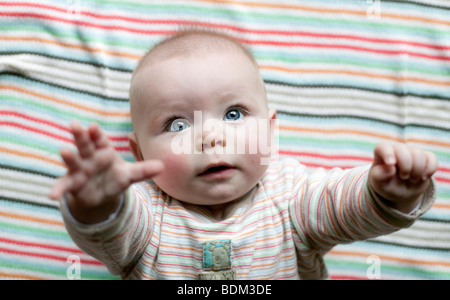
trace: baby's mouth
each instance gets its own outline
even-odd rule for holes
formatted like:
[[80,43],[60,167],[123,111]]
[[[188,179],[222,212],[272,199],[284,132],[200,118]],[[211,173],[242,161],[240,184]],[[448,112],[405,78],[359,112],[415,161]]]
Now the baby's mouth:
[[235,168],[229,165],[225,164],[214,164],[216,165],[211,165],[209,166],[204,170],[200,173],[199,172],[198,176],[205,177],[211,177],[209,176],[218,177],[222,177],[227,175],[234,170],[235,170]]

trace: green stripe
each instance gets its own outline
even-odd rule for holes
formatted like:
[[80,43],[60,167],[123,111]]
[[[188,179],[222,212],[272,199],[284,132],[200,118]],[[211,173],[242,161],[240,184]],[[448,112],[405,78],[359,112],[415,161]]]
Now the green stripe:
[[60,239],[68,241],[70,241],[70,238],[66,231],[60,231],[50,230],[43,228],[39,228],[32,226],[21,225],[10,223],[0,222],[0,227],[2,231],[9,232],[11,231],[20,232],[21,234],[26,233],[29,235],[43,235],[47,237],[45,238],[56,239]]
[[[344,149],[361,149],[371,153],[378,142],[362,141],[358,135],[355,139],[344,138],[334,139],[325,139],[317,138],[306,136],[289,136],[280,134],[279,136],[280,146],[293,145],[303,148],[306,146],[318,147],[322,147],[326,146],[327,152],[333,152],[329,148],[337,149],[335,148]],[[282,149],[285,147],[279,147]]]
[[281,53],[258,53],[258,51],[253,51],[254,55],[257,60],[262,61],[266,60],[286,63],[291,64],[298,64],[315,63],[323,65],[329,64],[330,65],[345,66],[345,68],[352,66],[363,67],[369,69],[388,70],[397,73],[406,71],[411,72],[420,73],[426,75],[432,75],[446,77],[450,76],[450,69],[437,66],[432,66],[428,67],[422,66],[414,66],[412,61],[408,61],[408,65],[405,67],[398,58],[393,64],[392,62],[370,61],[368,57],[363,60],[359,60],[355,58],[348,59],[341,56],[338,57],[340,58],[319,56],[315,57],[306,57],[301,55],[300,51],[298,56],[294,56],[286,54],[281,55]]
[[437,197],[439,198],[443,198],[450,199],[450,192],[440,192],[438,189],[437,193]]
[[34,149],[43,151],[53,155],[59,155],[59,148],[52,147],[48,147],[46,143],[36,143],[30,142],[26,135],[15,135],[13,138],[5,136],[0,136],[0,142],[4,142],[25,147],[33,148]]

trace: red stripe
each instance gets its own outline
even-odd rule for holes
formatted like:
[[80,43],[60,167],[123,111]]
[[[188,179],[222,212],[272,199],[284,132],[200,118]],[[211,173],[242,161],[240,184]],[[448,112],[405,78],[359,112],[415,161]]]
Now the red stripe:
[[[70,132],[70,129],[66,127],[50,121],[34,117],[24,114],[12,111],[0,110],[0,115],[12,116],[32,121],[38,123],[47,125],[58,129],[63,131]],[[0,122],[0,125],[10,126],[22,128],[27,130],[34,128],[25,126],[19,123],[13,122],[3,121],[5,122]],[[125,136],[108,136],[109,139],[114,142],[127,142],[129,137]],[[41,130],[37,132],[46,135],[52,135],[52,137],[60,139],[67,142],[73,143],[72,139],[69,139],[52,134],[48,133],[44,133],[46,132]],[[129,147],[117,147],[117,149],[121,149],[123,151],[125,149],[129,150]],[[37,130],[32,130],[35,131]]]
[[34,117],[24,114],[12,111],[4,110],[0,110],[0,115],[13,116],[20,118],[25,119],[39,123],[45,124],[64,131],[69,132],[70,130],[66,127],[47,120],[42,119]]
[[450,173],[450,168],[439,167],[438,170],[441,172]]
[[[234,31],[245,33],[250,33],[266,35],[274,35],[295,36],[306,37],[304,36],[332,39],[347,39],[386,44],[400,44],[433,49],[440,50],[450,50],[450,47],[439,45],[408,41],[393,40],[378,38],[371,38],[359,36],[339,34],[323,34],[300,31],[284,30],[261,30],[255,29],[251,30],[241,27],[223,24],[217,24],[206,22],[187,21],[179,20],[168,20],[164,19],[160,20],[155,20],[129,17],[118,15],[106,15],[80,10],[80,15],[93,17],[97,19],[118,20],[122,20],[133,23],[146,24],[173,24],[203,26],[220,28],[225,29],[230,29]],[[20,2],[18,3],[0,2],[0,6],[14,6],[19,7],[23,6],[51,10],[66,13],[70,12],[70,10],[42,4],[32,3],[34,4]]]
[[85,22],[74,20],[70,20],[62,18],[59,18],[43,14],[33,13],[24,13],[0,12],[0,16],[12,17],[16,17],[25,18],[23,17],[43,19],[52,21],[56,21],[78,25],[89,27],[99,28],[99,29],[127,31],[130,32],[142,34],[165,35],[173,34],[177,31],[174,30],[144,30],[131,28],[121,27],[113,25],[109,26],[110,25],[102,25],[94,24],[89,22]]
[[32,127],[24,125],[19,123],[7,121],[0,121],[0,125],[14,127],[33,132],[43,135],[47,136],[70,143],[74,143],[72,142],[74,141],[68,138],[51,133]]
[[279,153],[284,155],[297,156],[303,156],[319,158],[325,159],[342,160],[357,160],[370,162],[374,159],[367,157],[339,155],[333,155],[333,156],[315,153],[305,152],[296,151],[280,150]]
[[[62,141],[72,144],[75,144],[73,140],[73,139],[66,138],[46,131],[34,128],[35,127],[26,126],[22,124],[14,122],[4,121],[0,121],[0,126],[7,126],[19,128],[28,131],[43,135]],[[126,152],[130,151],[130,150],[129,146],[114,146],[114,149],[119,152]],[[112,138],[108,137],[110,140],[115,141],[125,141],[129,140],[127,138],[115,137]]]
[[[51,133],[38,129],[18,123],[14,122],[4,121],[0,121],[0,126],[7,126],[19,128],[28,131],[43,135],[59,140],[72,144],[74,144],[74,140],[67,138]],[[130,150],[129,146],[114,146],[114,149],[119,152],[129,152]],[[112,138],[108,137],[110,140],[115,141],[125,141],[129,140],[127,138],[115,137]]]
[[63,9],[48,5],[41,4],[35,3],[32,4],[27,2],[16,2],[12,3],[8,2],[0,2],[0,6],[22,6],[39,8],[48,9],[63,12],[67,12],[67,9]]
[[434,179],[439,182],[450,183],[450,179],[442,177],[436,177],[435,175]]
[[[250,30],[234,26],[201,22],[174,20],[151,20],[132,18],[120,16],[108,16],[84,12],[79,12],[83,15],[88,15],[100,19],[124,20],[130,22],[149,24],[170,24],[187,25],[202,26],[231,29],[235,31],[248,33],[285,35],[308,36],[331,39],[348,39],[371,42],[375,43],[407,45],[427,48],[439,50],[450,50],[450,47],[441,46],[415,42],[369,38],[357,36],[332,34],[320,34],[297,31],[254,30]],[[243,43],[255,45],[263,44],[264,45],[272,45],[290,47],[307,47],[322,48],[343,49],[392,55],[409,54],[409,55],[431,59],[449,61],[450,57],[437,55],[430,55],[408,51],[386,50],[372,49],[365,47],[361,47],[345,45],[335,45],[315,43],[286,42],[264,41],[256,41],[241,39]],[[0,15],[8,16],[41,18],[80,25],[100,28],[105,29],[120,30],[144,34],[148,34],[165,35],[174,33],[174,30],[145,30],[115,26],[99,25],[92,23],[53,17],[47,15],[34,13],[8,12],[1,12]],[[35,5],[35,7],[45,8],[65,12],[65,10],[44,5]],[[20,6],[26,5],[23,3],[13,5]]]
[[82,254],[83,252],[77,248],[73,248],[58,246],[46,244],[41,243],[29,242],[14,240],[0,237],[0,243],[5,243],[17,245],[22,246],[34,247],[48,249],[62,251],[75,253]]
[[313,43],[293,42],[280,42],[271,40],[267,41],[254,41],[242,39],[237,39],[241,41],[239,42],[255,45],[268,45],[288,47],[295,47],[316,48],[339,49],[352,50],[362,52],[382,54],[395,56],[405,54],[412,56],[430,59],[437,60],[450,61],[450,57],[437,55],[431,55],[401,50],[390,50],[370,49],[372,48],[345,45]]

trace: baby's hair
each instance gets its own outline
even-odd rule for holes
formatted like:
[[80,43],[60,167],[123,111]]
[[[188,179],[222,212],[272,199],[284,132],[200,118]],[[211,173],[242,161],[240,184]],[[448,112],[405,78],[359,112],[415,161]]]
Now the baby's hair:
[[142,66],[152,61],[158,61],[178,56],[186,56],[201,55],[206,52],[219,51],[225,51],[236,50],[242,53],[249,58],[257,69],[258,65],[252,53],[236,39],[220,32],[204,29],[184,29],[158,43],[142,57],[134,72],[137,73]]
[[195,57],[200,59],[208,53],[226,53],[233,52],[239,55],[243,55],[248,58],[251,64],[255,67],[255,70],[261,78],[258,65],[252,53],[237,40],[225,34],[209,30],[191,29],[184,29],[158,43],[143,56],[134,71],[131,81],[129,98],[130,102],[132,119],[134,113],[137,109],[134,99],[135,92],[140,88],[135,82],[136,75],[141,69],[151,67],[152,63],[160,62],[175,57]]

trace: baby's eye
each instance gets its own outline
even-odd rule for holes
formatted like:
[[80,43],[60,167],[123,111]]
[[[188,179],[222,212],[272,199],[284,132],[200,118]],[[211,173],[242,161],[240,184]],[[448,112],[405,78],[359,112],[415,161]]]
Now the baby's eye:
[[224,120],[227,121],[227,120],[232,121],[236,121],[242,118],[243,117],[243,113],[236,109],[230,109],[225,115]]
[[190,127],[190,126],[189,122],[185,119],[183,119],[179,118],[174,120],[169,124],[168,131],[171,132],[180,132]]

